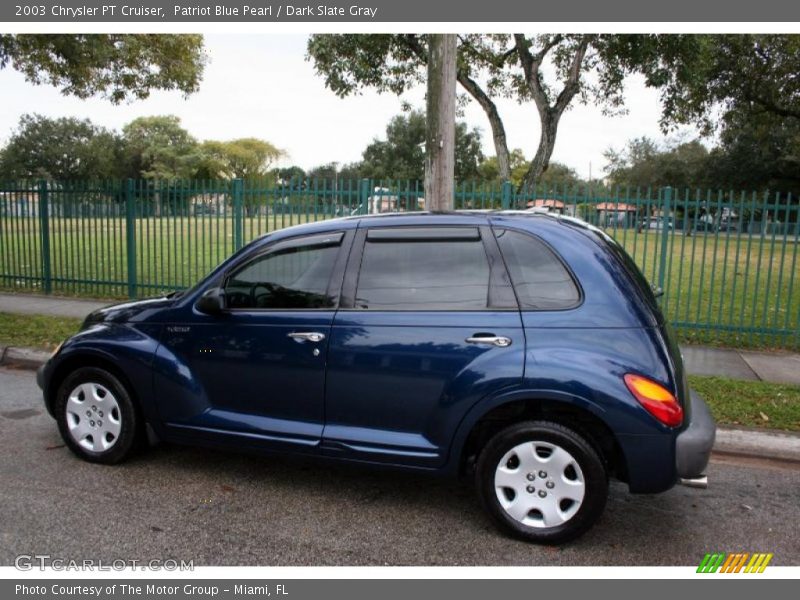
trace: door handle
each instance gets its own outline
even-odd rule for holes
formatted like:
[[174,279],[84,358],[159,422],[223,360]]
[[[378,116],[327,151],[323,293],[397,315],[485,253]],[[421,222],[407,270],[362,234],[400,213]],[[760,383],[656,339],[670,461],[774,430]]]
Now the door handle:
[[308,341],[317,343],[322,341],[326,338],[325,334],[318,332],[294,332],[287,334],[287,336],[299,342]]
[[472,344],[480,344],[491,345],[499,347],[507,347],[512,344],[512,340],[507,337],[490,335],[479,335],[477,334],[470,337],[466,338],[465,342]]

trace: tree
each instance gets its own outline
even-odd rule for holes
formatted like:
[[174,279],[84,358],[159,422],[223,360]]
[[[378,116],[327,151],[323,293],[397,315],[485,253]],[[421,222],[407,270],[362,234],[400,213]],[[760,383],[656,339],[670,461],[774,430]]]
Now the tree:
[[306,176],[306,171],[297,165],[291,165],[293,166],[277,169],[276,174],[279,180],[284,183],[288,183],[293,180],[303,180]]
[[202,163],[203,157],[197,142],[180,124],[180,119],[176,116],[162,116],[140,117],[123,127],[123,135],[126,156],[132,176],[150,179],[172,179],[193,177]]
[[364,176],[362,172],[362,166],[361,162],[353,162],[344,164],[339,170],[338,174],[339,180],[354,180],[363,178]]
[[783,118],[765,113],[754,115],[747,112],[734,111],[729,113],[719,139],[719,145],[710,152],[708,163],[708,175],[715,187],[757,190],[768,190],[786,198],[790,192],[795,202],[800,196],[800,120]]
[[53,119],[40,115],[22,115],[16,130],[0,155],[0,177],[8,179],[44,178],[62,181],[79,179],[92,180],[119,177],[123,173],[120,165],[121,151],[121,141],[115,133],[93,124],[88,119],[64,118]]
[[539,181],[540,187],[548,193],[559,193],[566,189],[573,190],[579,186],[587,183],[582,180],[574,169],[561,163],[555,162],[551,162],[550,166]]
[[800,119],[800,79],[797,75],[800,70],[800,36],[780,34],[731,34],[727,35],[704,35],[656,36],[655,41],[645,47],[637,36],[620,36],[618,51],[628,57],[628,66],[645,74],[648,85],[661,88],[664,111],[662,121],[664,126],[686,123],[699,123],[707,132],[714,128],[717,113],[721,110],[725,122],[725,115],[744,110],[753,114],[766,113],[777,117]]
[[[555,192],[565,189],[574,189],[578,186],[586,183],[577,174],[575,170],[561,163],[551,162],[550,166],[537,183],[538,189],[546,189]],[[529,162],[522,150],[517,148],[511,151],[510,158],[511,175],[509,181],[517,186],[521,185],[528,168]],[[501,183],[504,181],[500,176],[497,164],[497,157],[493,156],[482,161],[478,168],[478,179],[485,182]]]
[[243,138],[229,141],[206,141],[201,146],[202,162],[201,173],[204,178],[241,178],[248,179],[263,177],[267,175],[276,161],[285,155],[284,151],[279,149],[269,142],[255,138]]
[[36,85],[47,84],[60,88],[63,94],[86,98],[99,93],[114,103],[133,98],[147,98],[153,89],[179,90],[187,94],[197,91],[206,61],[203,51],[203,37],[199,35],[153,34],[39,34],[33,35],[1,34],[0,39],[0,69],[10,66],[23,74],[28,81]]
[[[530,186],[547,170],[555,143],[560,119],[575,98],[585,102],[593,101],[610,113],[622,108],[624,76],[641,64],[622,53],[631,51],[631,44],[621,44],[609,35],[471,35],[459,35],[457,81],[470,98],[481,106],[490,124],[500,176],[507,181],[511,176],[511,161],[503,122],[496,105],[497,97],[511,97],[522,103],[531,102],[535,105],[541,127],[539,143],[521,183]],[[411,34],[366,35],[362,34],[335,35],[312,35],[308,43],[308,57],[331,90],[343,97],[369,87],[385,92],[399,94],[424,80],[428,51],[425,36]],[[658,51],[656,36],[639,36],[636,49]],[[555,74],[555,83],[546,81],[545,71]],[[594,76],[590,79],[582,75],[589,72]]]
[[501,183],[505,181],[510,181],[516,185],[520,184],[528,166],[529,162],[522,149],[516,148],[509,153],[509,174],[505,176],[501,175],[498,158],[497,156],[486,157],[478,167],[478,179],[484,182],[490,182]]
[[338,164],[339,163],[333,162],[316,166],[309,170],[307,176],[313,180],[320,180],[333,181],[337,179],[339,175]]
[[[394,116],[386,127],[386,140],[375,139],[364,150],[360,167],[360,172],[363,177],[375,179],[392,179],[422,181],[424,174],[426,122],[425,112],[413,110],[407,114]],[[478,166],[483,159],[481,148],[480,133],[477,129],[469,130],[464,122],[456,124],[455,175],[457,180],[474,179],[478,174]]]
[[672,186],[681,189],[708,185],[712,182],[708,178],[709,158],[709,150],[698,140],[685,141],[674,140],[664,145],[660,145],[650,138],[640,137],[629,141],[626,147],[619,151],[610,149],[605,152],[605,157],[609,163],[606,169],[608,183],[614,186],[640,188]]

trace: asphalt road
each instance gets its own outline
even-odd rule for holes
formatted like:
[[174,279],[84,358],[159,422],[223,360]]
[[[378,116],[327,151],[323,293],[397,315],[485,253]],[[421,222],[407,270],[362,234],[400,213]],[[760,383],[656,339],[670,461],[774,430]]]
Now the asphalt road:
[[774,565],[800,565],[800,466],[715,459],[709,469],[710,489],[696,490],[678,487],[659,496],[632,496],[623,485],[614,482],[606,511],[600,522],[581,540],[560,548],[540,547],[509,539],[498,533],[482,512],[469,484],[428,477],[162,445],[122,465],[110,467],[89,464],[74,457],[63,445],[53,420],[46,414],[32,372],[0,370],[0,564],[10,565],[18,554],[46,554],[68,560],[163,559],[194,560],[195,565],[696,565],[708,551],[774,552]]

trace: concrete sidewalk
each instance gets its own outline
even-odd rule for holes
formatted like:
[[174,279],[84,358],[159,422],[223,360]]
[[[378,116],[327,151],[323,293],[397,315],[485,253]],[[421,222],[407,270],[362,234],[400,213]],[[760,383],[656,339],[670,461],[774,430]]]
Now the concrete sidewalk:
[[699,346],[681,346],[685,367],[690,374],[723,376],[736,379],[800,385],[800,354],[777,352],[761,352]]
[[64,297],[27,294],[0,294],[0,313],[35,314],[83,319],[93,310],[109,305],[110,301],[81,299]]
[[[741,380],[762,381],[800,385],[800,354],[772,352],[760,352],[697,346],[682,346],[685,366],[690,374],[722,376]],[[108,305],[109,301],[80,299],[26,294],[0,294],[0,312],[10,313],[39,314],[83,319],[88,313],[98,308]]]

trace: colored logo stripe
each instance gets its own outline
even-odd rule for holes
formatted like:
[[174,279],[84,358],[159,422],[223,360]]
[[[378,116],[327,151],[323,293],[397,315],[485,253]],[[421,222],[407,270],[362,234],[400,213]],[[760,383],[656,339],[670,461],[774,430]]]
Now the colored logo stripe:
[[762,554],[754,554],[744,571],[746,573],[762,573],[770,561],[773,555],[772,553],[766,554],[760,553]]
[[700,573],[715,573],[720,566],[725,558],[725,553],[712,553],[710,554],[706,554],[703,560],[697,570]]
[[734,553],[730,554],[722,553],[706,553],[696,572],[701,573],[737,573],[743,571],[745,573],[763,573],[773,556],[773,553]]

